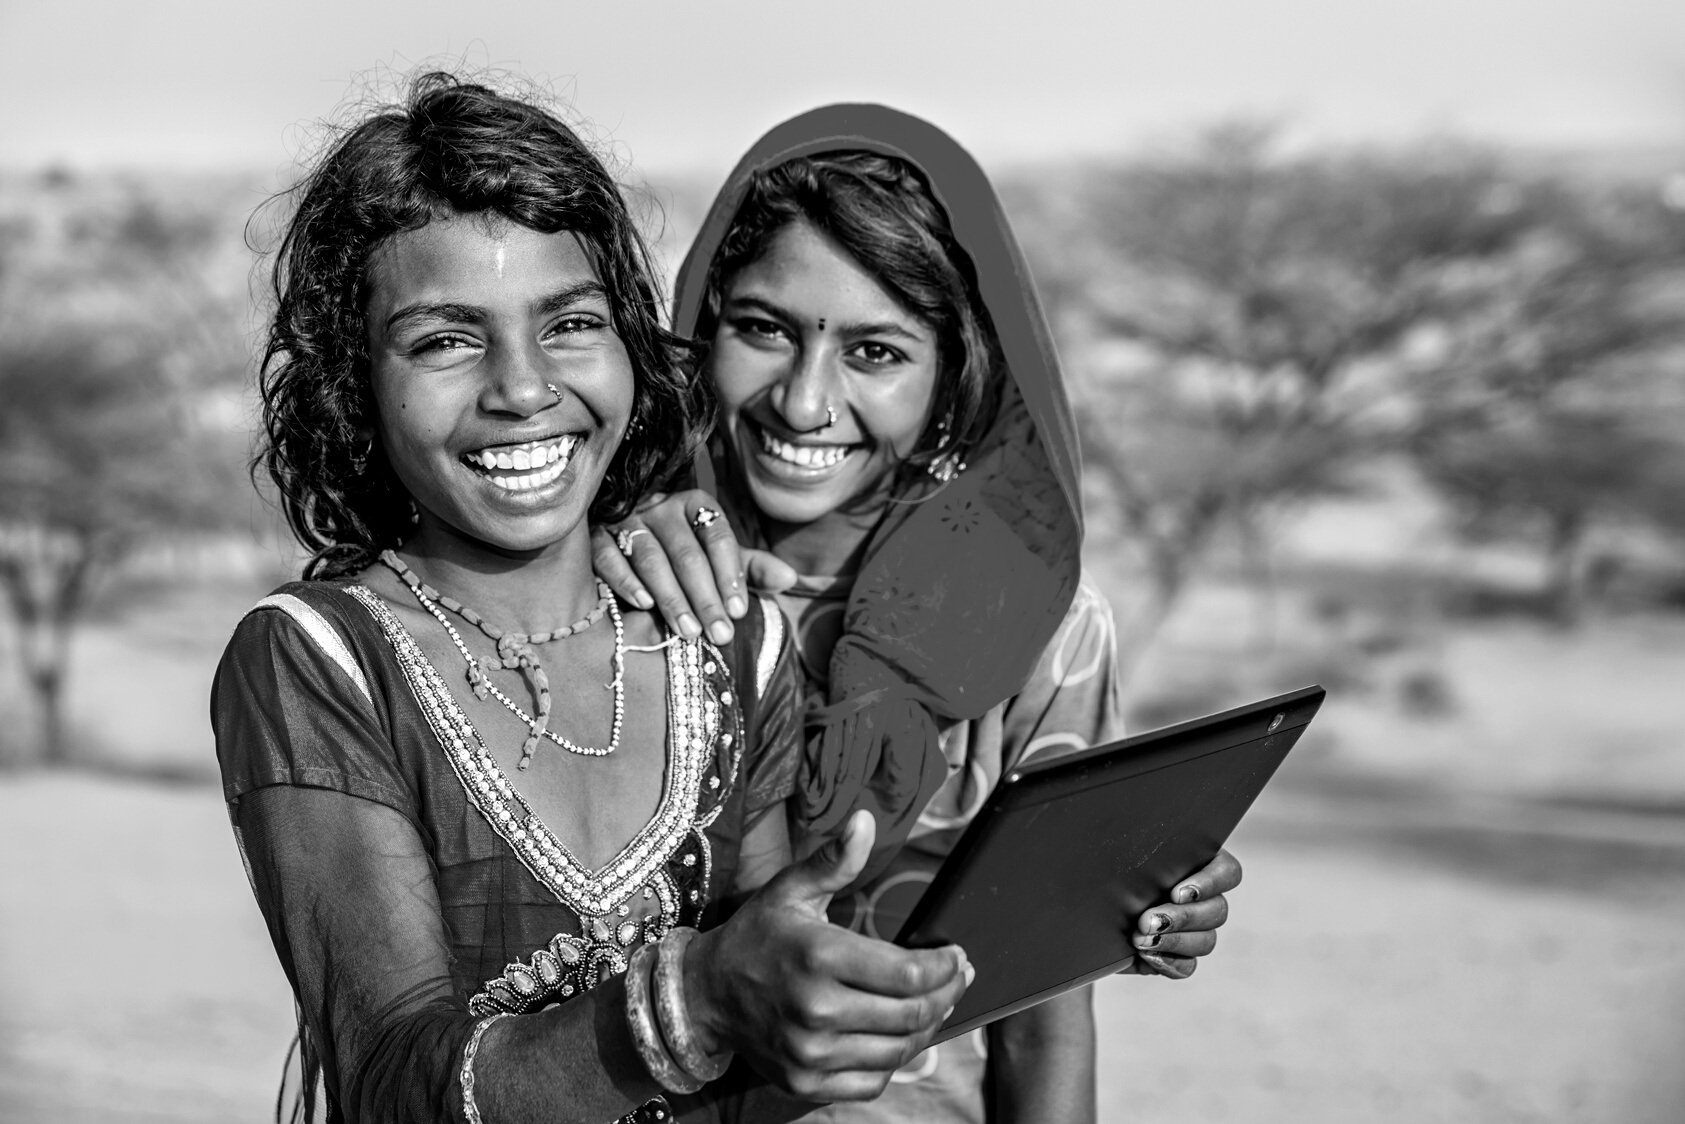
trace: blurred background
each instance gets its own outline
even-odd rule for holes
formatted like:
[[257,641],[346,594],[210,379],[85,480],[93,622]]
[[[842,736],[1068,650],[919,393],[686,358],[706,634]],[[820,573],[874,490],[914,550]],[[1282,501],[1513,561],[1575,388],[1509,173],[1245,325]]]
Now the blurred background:
[[290,996],[243,878],[222,810],[206,713],[209,676],[240,613],[302,562],[247,478],[266,262],[298,164],[421,61],[517,73],[558,99],[619,169],[669,271],[727,168],[772,123],[826,100],[881,100],[927,116],[968,145],[997,178],[1052,315],[1085,438],[1089,571],[1115,605],[1132,719],[1138,730],[1320,681],[1329,705],[1230,845],[1248,869],[1218,950],[1187,983],[1121,977],[1099,986],[1104,1121],[1685,1121],[1685,547],[1685,7],[1672,0],[1433,0],[1375,6],[1312,0],[1155,5],[1049,0],[1033,5],[532,4],[6,3],[0,22],[0,676],[0,1122],[268,1120],[293,1024]]

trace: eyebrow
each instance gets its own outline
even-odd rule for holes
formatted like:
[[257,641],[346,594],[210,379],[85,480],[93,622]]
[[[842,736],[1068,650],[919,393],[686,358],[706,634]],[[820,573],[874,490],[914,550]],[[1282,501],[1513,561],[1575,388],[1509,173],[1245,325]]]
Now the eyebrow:
[[535,303],[534,310],[540,313],[553,313],[592,299],[608,300],[607,290],[599,281],[593,280],[579,283],[559,291]]
[[[483,323],[487,317],[484,309],[477,306],[450,302],[410,304],[396,311],[385,321],[388,332],[413,321],[437,320],[473,324]],[[573,306],[593,298],[607,299],[607,291],[599,281],[591,280],[566,287],[536,301],[533,306],[533,311],[540,314],[550,314]]]
[[[859,337],[881,335],[894,337],[917,343],[929,343],[926,338],[909,331],[902,325],[892,321],[874,322],[850,322],[837,324],[837,330],[846,337]],[[749,306],[790,323],[798,322],[800,318],[765,298],[748,295],[734,298],[728,302],[728,307]]]

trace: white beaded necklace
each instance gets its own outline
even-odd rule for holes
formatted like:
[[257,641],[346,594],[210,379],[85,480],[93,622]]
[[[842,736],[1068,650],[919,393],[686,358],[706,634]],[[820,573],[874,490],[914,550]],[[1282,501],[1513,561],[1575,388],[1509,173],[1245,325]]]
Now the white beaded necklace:
[[[619,746],[623,727],[625,707],[625,661],[624,622],[612,590],[598,578],[600,600],[598,613],[605,605],[614,630],[613,678],[608,686],[613,691],[613,718],[609,745],[602,747],[583,746],[548,728],[549,696],[547,679],[532,650],[524,646],[518,661],[519,670],[533,672],[540,701],[539,716],[531,716],[491,681],[431,593],[394,554],[386,550],[381,559],[399,575],[423,608],[442,625],[467,664],[467,678],[476,696],[482,698],[490,693],[530,729],[517,767],[525,771],[542,736],[569,751],[581,755],[600,757],[612,754]],[[594,615],[554,634],[556,638],[583,631]],[[457,610],[478,624],[479,614],[469,615],[462,606]],[[500,666],[508,666],[508,658],[499,660]]]

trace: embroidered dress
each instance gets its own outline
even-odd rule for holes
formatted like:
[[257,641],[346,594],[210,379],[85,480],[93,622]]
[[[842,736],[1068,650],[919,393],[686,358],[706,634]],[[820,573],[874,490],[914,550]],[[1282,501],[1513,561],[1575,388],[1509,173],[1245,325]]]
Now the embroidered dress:
[[[656,812],[620,853],[600,870],[589,871],[531,810],[490,753],[439,671],[378,597],[360,585],[293,583],[263,601],[238,627],[216,676],[211,705],[226,798],[254,889],[299,1006],[304,1047],[320,1059],[331,1121],[432,1121],[464,1119],[459,1064],[476,1022],[499,1013],[523,1014],[569,1000],[624,969],[629,953],[676,925],[707,926],[718,921],[734,885],[743,833],[761,814],[780,814],[793,789],[799,750],[798,678],[776,609],[763,602],[730,647],[680,640],[666,648],[668,729],[664,783]],[[714,1118],[706,1091],[682,1105],[651,1101],[632,1119]]]

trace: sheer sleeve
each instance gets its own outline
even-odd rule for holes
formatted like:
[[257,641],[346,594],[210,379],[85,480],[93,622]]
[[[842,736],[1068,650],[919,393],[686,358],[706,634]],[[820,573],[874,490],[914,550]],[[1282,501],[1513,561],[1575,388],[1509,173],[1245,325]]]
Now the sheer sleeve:
[[1059,630],[1043,652],[1025,689],[1011,701],[1003,718],[1003,771],[1030,757],[1058,756],[1124,737],[1124,725],[1113,615],[1107,599],[1084,579]]
[[474,1020],[454,994],[449,971],[449,941],[441,916],[432,867],[422,840],[408,820],[386,806],[336,791],[287,785],[266,787],[241,799],[233,808],[234,825],[250,868],[254,891],[299,1001],[304,1023],[346,1120],[397,1124],[462,1119],[457,1067]]
[[331,1097],[347,1121],[416,1122],[461,1119],[457,1064],[474,1021],[452,989],[449,936],[442,917],[435,872],[416,819],[414,798],[399,770],[377,694],[351,648],[356,642],[327,591],[298,589],[272,597],[240,624],[217,672],[211,713],[230,814],[260,909],[297,998],[307,1046],[319,1062]]

